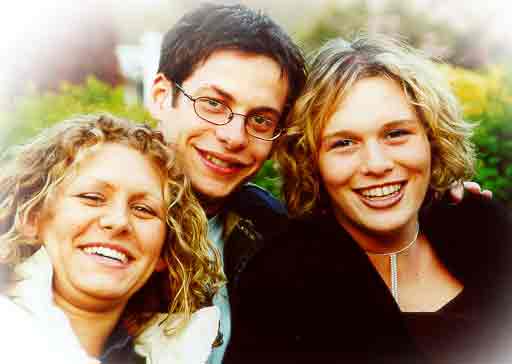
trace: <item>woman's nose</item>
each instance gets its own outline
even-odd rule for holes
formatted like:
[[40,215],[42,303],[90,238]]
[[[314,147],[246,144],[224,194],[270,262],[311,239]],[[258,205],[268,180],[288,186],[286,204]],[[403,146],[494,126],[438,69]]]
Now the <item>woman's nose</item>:
[[377,141],[373,141],[368,143],[366,147],[365,159],[362,165],[361,170],[363,174],[382,175],[392,170],[394,165],[393,159],[389,157],[385,150]]

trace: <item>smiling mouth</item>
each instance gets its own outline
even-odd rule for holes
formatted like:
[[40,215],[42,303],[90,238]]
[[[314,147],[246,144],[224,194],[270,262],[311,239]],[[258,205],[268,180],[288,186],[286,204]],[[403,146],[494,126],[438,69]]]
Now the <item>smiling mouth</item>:
[[390,184],[382,186],[356,190],[356,191],[367,199],[372,200],[378,200],[385,199],[396,196],[400,193],[405,183],[393,183],[395,184]]
[[120,263],[125,264],[129,261],[129,257],[124,253],[118,250],[103,246],[89,246],[81,249],[83,252],[89,255],[94,255],[113,260]]
[[205,154],[207,155],[204,155],[205,159],[220,167],[226,168],[230,168],[231,166],[231,164],[227,162],[213,156],[209,154]]
[[206,160],[212,164],[220,168],[225,169],[240,169],[245,167],[245,165],[241,163],[233,162],[229,162],[225,160],[219,158],[209,153],[204,151],[198,150],[201,156]]

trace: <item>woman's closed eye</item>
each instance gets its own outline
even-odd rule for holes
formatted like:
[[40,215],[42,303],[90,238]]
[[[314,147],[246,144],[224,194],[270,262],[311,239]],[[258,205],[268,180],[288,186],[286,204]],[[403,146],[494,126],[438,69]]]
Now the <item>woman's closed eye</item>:
[[101,203],[105,201],[105,197],[102,194],[98,193],[82,193],[77,195],[77,197],[87,203],[92,204],[97,204]]

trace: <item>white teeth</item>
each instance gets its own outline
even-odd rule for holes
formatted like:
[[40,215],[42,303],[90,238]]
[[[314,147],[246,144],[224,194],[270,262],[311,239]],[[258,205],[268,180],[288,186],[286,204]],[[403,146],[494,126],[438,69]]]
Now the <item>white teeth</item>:
[[213,156],[209,154],[206,154],[205,156],[207,160],[221,167],[226,168],[230,167],[230,163],[227,162]]
[[392,184],[394,185],[389,185],[381,187],[377,187],[364,190],[360,191],[362,192],[360,193],[366,197],[381,197],[389,195],[394,193],[400,190],[401,188],[401,184]]
[[98,255],[116,260],[125,263],[128,261],[128,257],[123,253],[119,251],[109,248],[101,246],[93,246],[91,247],[87,247],[83,249],[84,252],[88,254],[95,255],[93,254]]

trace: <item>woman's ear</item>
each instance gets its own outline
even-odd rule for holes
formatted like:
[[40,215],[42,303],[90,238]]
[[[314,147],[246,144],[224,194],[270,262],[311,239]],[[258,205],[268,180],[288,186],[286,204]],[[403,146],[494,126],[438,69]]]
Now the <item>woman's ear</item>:
[[161,257],[160,257],[157,262],[154,269],[157,272],[162,272],[167,269],[167,264],[165,260]]
[[37,239],[39,231],[39,227],[40,213],[38,212],[30,212],[29,214],[20,216],[18,231],[25,237],[31,239]]

